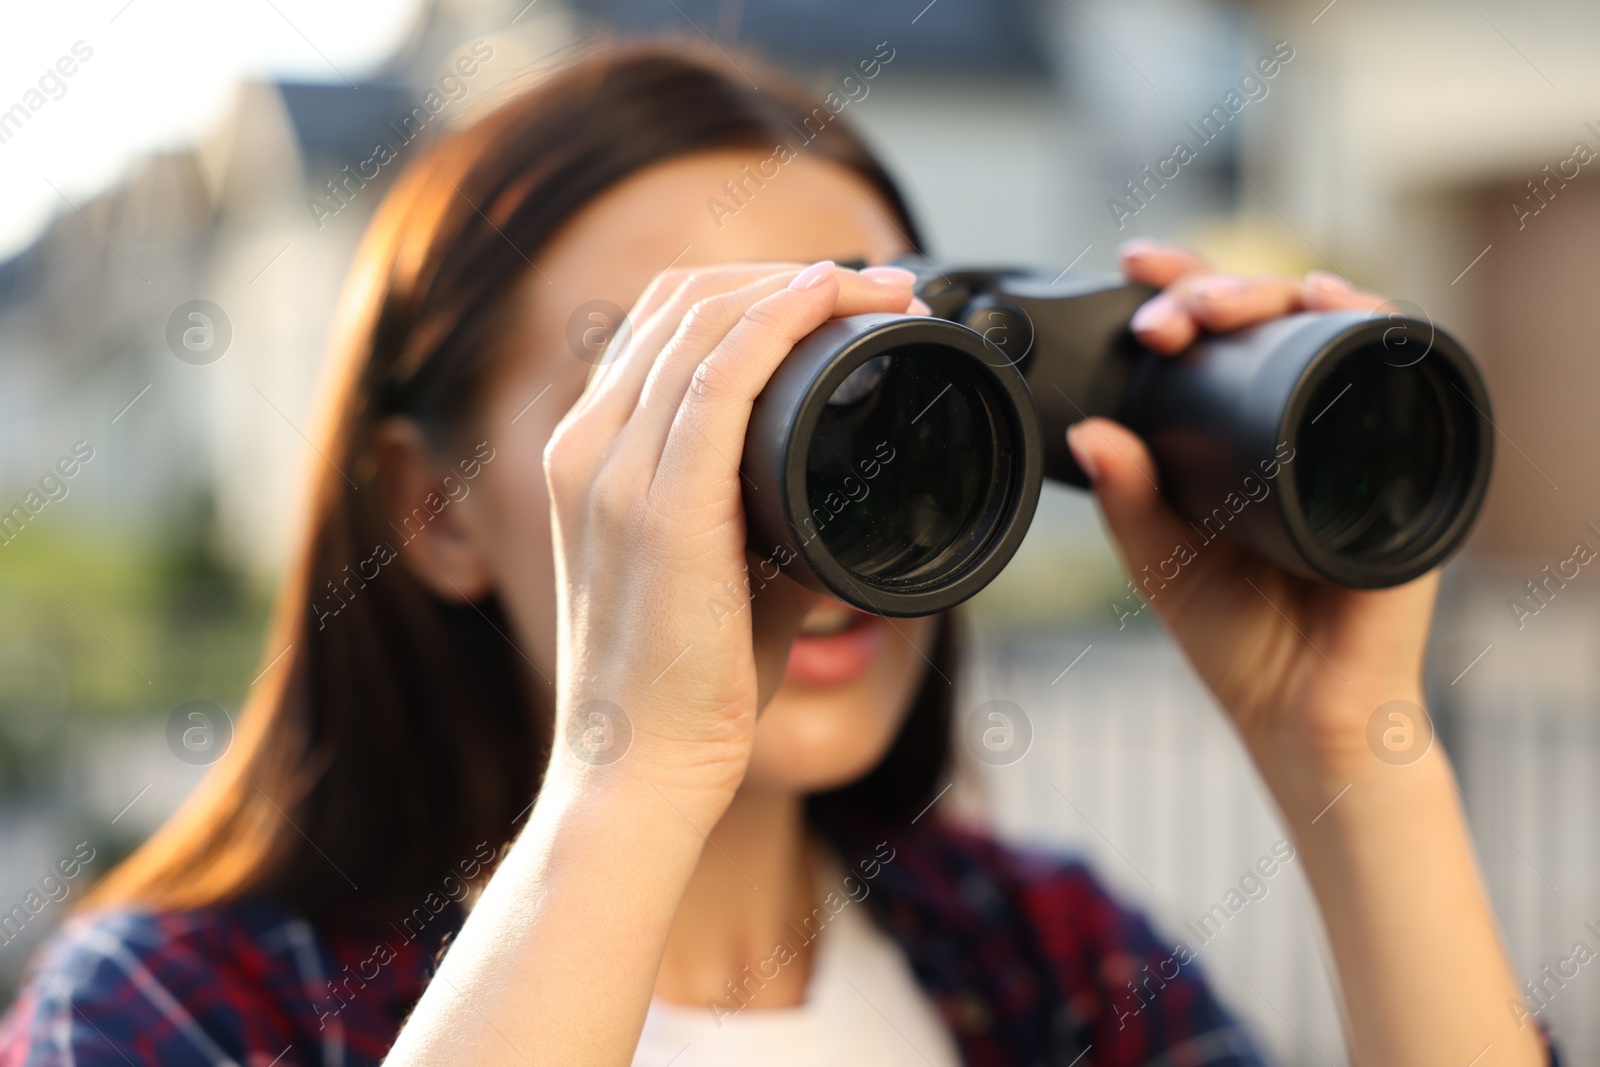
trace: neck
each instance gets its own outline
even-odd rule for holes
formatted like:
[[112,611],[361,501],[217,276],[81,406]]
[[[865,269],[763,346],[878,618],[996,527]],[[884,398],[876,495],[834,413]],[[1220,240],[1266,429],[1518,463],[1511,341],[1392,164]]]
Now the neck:
[[[803,798],[794,793],[746,787],[740,791],[714,828],[677,911],[658,974],[656,994],[670,1003],[693,1005],[717,1004],[724,1010],[791,1006],[802,1002],[811,956],[787,923],[810,909],[814,895],[812,863],[803,815]],[[793,949],[775,957],[775,948],[781,943]]]

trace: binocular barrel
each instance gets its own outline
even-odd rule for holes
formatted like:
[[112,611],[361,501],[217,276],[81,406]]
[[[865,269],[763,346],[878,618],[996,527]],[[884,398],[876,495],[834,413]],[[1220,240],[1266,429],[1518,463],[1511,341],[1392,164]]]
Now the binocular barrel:
[[935,315],[861,315],[828,322],[796,345],[754,405],[742,462],[753,583],[784,573],[865,611],[903,618],[945,611],[981,590],[1007,565],[1030,526],[1043,479],[1088,485],[1066,445],[1066,427],[1092,415],[1115,417],[1147,442],[1165,495],[1194,533],[1174,554],[1199,554],[1223,537],[1298,573],[1353,588],[1401,585],[1438,565],[1460,546],[1482,505],[1492,462],[1493,433],[1483,379],[1461,345],[1428,323],[1401,316],[1348,312],[1295,314],[1231,334],[1207,337],[1176,357],[1158,356],[1139,345],[1127,327],[1132,313],[1154,290],[1096,279],[1052,279],[1022,271],[941,271],[918,259],[919,292]]

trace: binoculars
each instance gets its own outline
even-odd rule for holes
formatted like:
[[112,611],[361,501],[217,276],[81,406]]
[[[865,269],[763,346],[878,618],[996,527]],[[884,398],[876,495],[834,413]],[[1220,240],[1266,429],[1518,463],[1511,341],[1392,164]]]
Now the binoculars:
[[1144,439],[1157,466],[1162,494],[1195,531],[1185,547],[1196,555],[1221,536],[1302,575],[1357,589],[1401,585],[1438,565],[1460,546],[1482,505],[1492,464],[1493,432],[1484,380],[1462,346],[1430,323],[1397,314],[1354,312],[1297,313],[1229,334],[1207,336],[1176,357],[1143,349],[1128,329],[1129,317],[1157,290],[1101,278],[1010,270],[942,270],[919,256],[896,263],[913,270],[932,315],[867,314],[832,320],[797,343],[755,402],[742,456],[744,502],[754,579],[780,572],[866,612],[906,618],[946,611],[986,586],[1012,558],[1030,525],[1044,478],[1085,488],[1089,482],[1066,446],[1067,426],[1092,415],[1115,418]]

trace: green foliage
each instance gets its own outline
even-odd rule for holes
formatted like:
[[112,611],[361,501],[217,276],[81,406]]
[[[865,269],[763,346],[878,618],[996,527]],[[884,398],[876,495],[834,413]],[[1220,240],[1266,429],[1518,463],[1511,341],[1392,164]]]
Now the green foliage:
[[159,719],[184,700],[202,698],[236,708],[260,666],[268,591],[252,587],[217,550],[212,506],[203,497],[179,512],[166,531],[154,537],[131,538],[108,526],[64,531],[30,528],[0,549],[0,735],[0,791],[15,793],[45,787],[59,756],[66,723],[146,716]]

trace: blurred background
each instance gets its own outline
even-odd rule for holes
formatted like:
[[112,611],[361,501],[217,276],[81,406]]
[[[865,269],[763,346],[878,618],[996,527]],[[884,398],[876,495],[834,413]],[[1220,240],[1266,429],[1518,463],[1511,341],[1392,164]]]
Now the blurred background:
[[[1461,773],[1463,803],[1520,977],[1567,957],[1600,913],[1600,568],[1573,564],[1579,542],[1600,551],[1600,384],[1591,301],[1599,251],[1600,8],[1572,0],[1211,0],[749,0],[413,0],[335,5],[298,0],[222,5],[172,0],[109,0],[14,9],[0,43],[0,855],[0,1000],[8,1000],[29,953],[86,884],[151,831],[226,748],[239,707],[276,652],[261,646],[266,608],[301,512],[313,386],[341,278],[372,209],[423,142],[516,91],[574,52],[617,35],[668,33],[789,68],[822,95],[885,42],[894,57],[846,109],[902,178],[937,255],[957,260],[1111,271],[1118,242],[1138,233],[1188,241],[1231,270],[1334,271],[1447,325],[1484,363],[1496,405],[1498,464],[1487,512],[1467,551],[1450,566],[1430,664],[1432,712]],[[1150,616],[1119,631],[1112,604],[1127,592],[1092,508],[1080,495],[1049,489],[1022,555],[967,612],[976,647],[961,709],[1003,698],[1021,710],[1032,742],[999,765],[972,759],[955,797],[1016,840],[1088,854],[1106,879],[1179,937],[1285,835],[1230,731]],[[1330,967],[1297,863],[1198,951],[1202,964],[1283,1064],[1344,1062]],[[1577,1062],[1600,1062],[1600,976],[1584,969],[1545,1011]],[[10,919],[47,872],[86,841],[95,855],[61,901]],[[1181,140],[1195,152],[1174,179],[1145,181]],[[347,180],[381,141],[397,156],[364,184]],[[442,82],[457,57],[487,53],[475,75]]]

